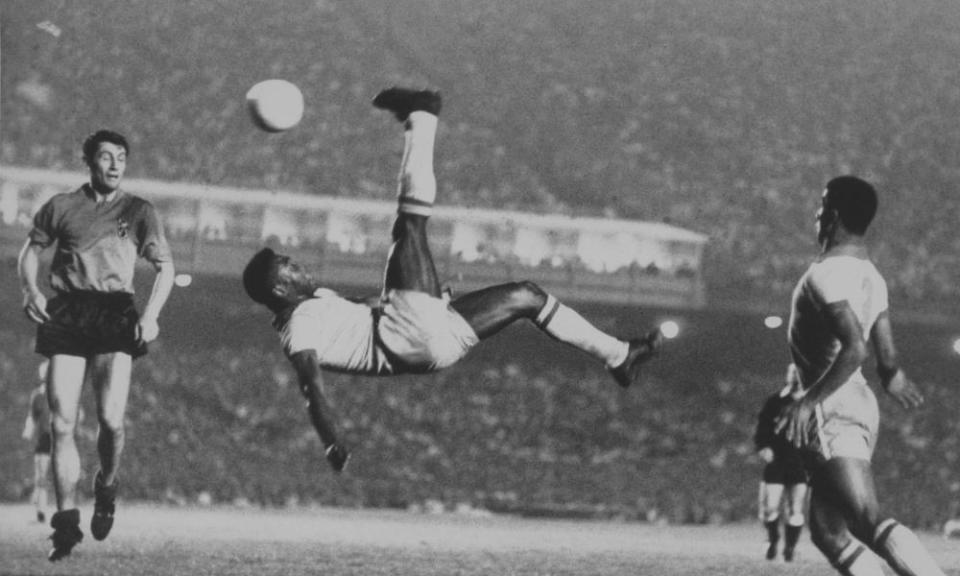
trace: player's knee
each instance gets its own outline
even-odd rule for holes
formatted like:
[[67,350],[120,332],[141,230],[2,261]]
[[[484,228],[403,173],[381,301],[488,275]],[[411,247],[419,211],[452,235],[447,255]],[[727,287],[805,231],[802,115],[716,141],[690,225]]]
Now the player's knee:
[[801,512],[794,512],[788,516],[787,523],[791,526],[798,527],[804,525],[806,520],[805,515]]
[[98,422],[101,432],[109,434],[115,437],[124,435],[124,419],[122,414],[118,415],[114,414],[102,414],[98,416]]
[[516,315],[532,319],[536,317],[547,303],[548,297],[547,293],[537,284],[532,281],[526,280],[510,283],[509,300],[510,306],[514,311]]
[[58,437],[72,436],[76,427],[76,423],[75,419],[65,417],[58,415],[51,415],[51,426],[52,434]]
[[546,303],[547,294],[539,285],[532,281],[528,280],[523,280],[514,283],[514,298],[533,309],[538,310]]
[[778,510],[773,508],[767,507],[762,513],[762,518],[765,523],[773,522],[778,520],[780,515]]
[[810,527],[810,538],[815,547],[819,550],[829,559],[835,559],[849,542],[849,538],[841,535],[830,533],[824,530],[814,522]]

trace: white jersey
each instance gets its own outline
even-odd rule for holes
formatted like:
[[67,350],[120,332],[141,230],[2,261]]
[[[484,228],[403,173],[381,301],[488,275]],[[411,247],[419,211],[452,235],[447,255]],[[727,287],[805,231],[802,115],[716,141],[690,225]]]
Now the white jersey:
[[[800,280],[794,291],[789,329],[789,345],[803,385],[805,389],[817,381],[833,363],[840,351],[840,343],[828,326],[824,310],[827,305],[843,301],[848,302],[858,320],[866,342],[876,320],[888,307],[888,296],[886,283],[874,265],[869,259],[846,255],[837,255],[826,257],[812,264]],[[859,367],[850,380],[866,382]]]
[[318,288],[313,297],[298,304],[284,324],[277,326],[284,352],[288,357],[305,350],[314,350],[322,369],[358,374],[385,375],[400,373],[427,372],[447,367],[459,360],[479,341],[469,324],[442,299],[417,291],[389,290],[375,307],[345,299],[331,290]]
[[378,373],[388,368],[388,361],[378,353],[374,340],[374,321],[372,307],[344,299],[332,290],[318,288],[313,297],[297,305],[287,322],[278,328],[279,334],[285,355],[290,356],[305,350],[315,350],[321,367],[335,371],[366,373]]

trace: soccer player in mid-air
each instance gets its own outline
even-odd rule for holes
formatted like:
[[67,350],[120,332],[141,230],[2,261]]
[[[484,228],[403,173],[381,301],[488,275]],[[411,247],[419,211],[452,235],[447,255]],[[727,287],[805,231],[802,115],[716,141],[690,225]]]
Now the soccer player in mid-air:
[[776,421],[785,405],[803,394],[794,363],[789,363],[786,375],[786,382],[783,387],[766,398],[757,419],[754,441],[758,456],[764,463],[759,494],[759,508],[760,516],[767,534],[767,544],[766,559],[773,560],[777,557],[780,538],[781,508],[785,507],[787,513],[784,532],[783,559],[788,562],[793,561],[796,547],[805,523],[805,509],[808,491],[808,478],[800,450],[780,434],[776,433]]
[[789,345],[805,394],[783,410],[777,429],[796,445],[802,447],[811,477],[810,528],[812,541],[841,574],[852,576],[883,576],[881,565],[865,548],[872,550],[900,576],[942,576],[943,572],[910,529],[880,513],[871,464],[879,423],[878,403],[860,368],[868,356],[868,343],[872,343],[877,371],[883,389],[907,409],[920,405],[924,398],[899,365],[892,335],[886,283],[870,259],[864,236],[878,209],[877,193],[871,184],[852,175],[833,178],[826,186],[816,218],[820,255],[803,275],[794,289],[788,335]]
[[273,312],[284,351],[297,372],[311,421],[325,447],[327,460],[335,471],[342,470],[350,454],[339,439],[333,416],[323,394],[321,369],[359,374],[380,375],[423,373],[446,368],[461,359],[474,345],[516,321],[526,319],[557,340],[576,347],[603,362],[619,385],[627,387],[638,380],[641,366],[658,351],[663,338],[657,328],[626,342],[601,331],[532,282],[512,282],[467,293],[450,302],[442,293],[427,239],[427,224],[437,192],[432,157],[442,97],[435,91],[392,88],[380,92],[373,100],[373,106],[390,112],[403,124],[405,140],[399,175],[398,213],[394,223],[382,294],[373,301],[350,300],[322,287],[318,279],[288,257],[266,248],[254,255],[243,272],[244,287],[250,297]]
[[[18,264],[25,314],[37,324],[36,352],[50,359],[47,389],[52,421],[52,464],[57,511],[51,518],[53,547],[48,556],[52,562],[66,557],[83,538],[76,493],[82,467],[75,440],[82,387],[88,373],[94,389],[99,427],[97,443],[100,467],[94,479],[94,510],[89,529],[96,540],[107,538],[114,521],[119,462],[124,443],[124,420],[130,385],[133,359],[142,356],[159,332],[158,318],[174,284],[174,268],[158,213],[149,202],[120,189],[129,150],[126,138],[117,132],[102,129],[86,138],[81,149],[91,179],[74,191],[53,196],[36,213],[31,231],[20,253]],[[156,271],[153,288],[141,315],[133,300],[135,265],[138,257],[150,262]],[[40,253],[55,245],[49,279],[56,296],[48,301],[38,284]]]

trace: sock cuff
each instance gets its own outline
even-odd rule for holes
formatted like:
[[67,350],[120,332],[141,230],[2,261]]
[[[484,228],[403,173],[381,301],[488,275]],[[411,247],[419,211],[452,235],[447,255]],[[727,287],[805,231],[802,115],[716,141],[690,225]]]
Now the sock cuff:
[[849,573],[849,569],[866,550],[865,546],[855,541],[851,541],[840,553],[833,563],[835,567],[843,573]]
[[402,213],[419,215],[424,216],[428,216],[432,215],[433,207],[432,203],[409,197],[402,197],[399,201],[398,212]]
[[546,302],[537,315],[535,319],[535,324],[541,328],[545,328],[548,325],[555,315],[560,306],[560,302],[552,295],[548,294],[546,298]]
[[894,519],[890,518],[879,523],[874,534],[874,545],[878,547],[882,547],[894,529],[901,525]]

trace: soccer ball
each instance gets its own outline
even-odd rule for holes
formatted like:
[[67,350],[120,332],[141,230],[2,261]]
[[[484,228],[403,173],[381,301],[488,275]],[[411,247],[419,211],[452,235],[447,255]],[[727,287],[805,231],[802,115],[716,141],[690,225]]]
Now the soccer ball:
[[280,79],[268,79],[260,82],[251,87],[246,96],[247,108],[255,125],[266,132],[280,132],[288,130],[296,126],[302,118],[304,111],[304,98],[299,88],[291,82]]

